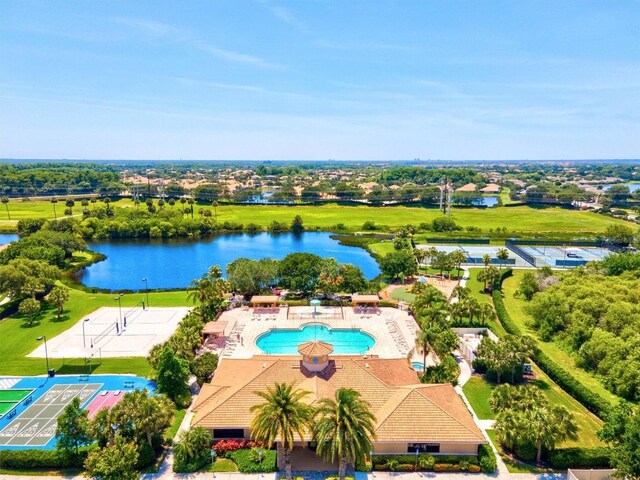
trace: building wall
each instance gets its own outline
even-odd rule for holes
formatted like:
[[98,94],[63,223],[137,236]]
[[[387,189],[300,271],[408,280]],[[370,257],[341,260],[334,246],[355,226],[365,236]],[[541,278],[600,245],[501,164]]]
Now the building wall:
[[[478,451],[478,444],[454,443],[440,443],[440,454],[443,455],[449,454],[454,455],[477,455]],[[376,442],[374,442],[374,454],[407,454],[408,443]]]

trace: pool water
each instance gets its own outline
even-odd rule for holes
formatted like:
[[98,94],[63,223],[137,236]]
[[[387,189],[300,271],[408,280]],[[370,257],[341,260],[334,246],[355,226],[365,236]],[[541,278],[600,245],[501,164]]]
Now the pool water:
[[412,361],[411,364],[414,370],[421,372],[425,371],[424,370],[424,365],[422,362],[416,361]]
[[332,345],[334,354],[364,354],[375,345],[375,339],[370,335],[358,329],[333,329],[321,324],[308,324],[299,329],[273,329],[260,336],[256,341],[256,345],[266,354],[278,354],[291,355],[298,354],[298,345],[310,341],[323,341]]

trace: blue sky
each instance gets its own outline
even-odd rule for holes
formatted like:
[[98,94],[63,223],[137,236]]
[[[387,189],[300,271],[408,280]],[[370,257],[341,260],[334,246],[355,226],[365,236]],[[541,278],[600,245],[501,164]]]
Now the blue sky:
[[0,2],[0,158],[159,159],[492,159],[640,158],[640,1],[563,1],[401,0],[195,1],[13,1]]

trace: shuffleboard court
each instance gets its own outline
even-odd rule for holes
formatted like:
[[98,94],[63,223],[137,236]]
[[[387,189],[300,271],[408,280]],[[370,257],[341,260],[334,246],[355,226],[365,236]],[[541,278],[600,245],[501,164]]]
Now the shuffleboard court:
[[6,390],[0,390],[0,402],[18,402],[22,400],[28,396],[33,393],[33,389],[10,389]]
[[0,446],[30,446],[34,447],[47,445],[55,435],[58,417],[69,403],[76,397],[80,398],[81,405],[86,404],[91,397],[101,388],[103,384],[93,383],[87,384],[57,384],[52,387],[12,421],[0,433]]
[[0,417],[4,416],[6,414],[12,410],[15,406],[17,406],[18,402],[13,402],[3,401],[5,402],[0,402]]
[[112,392],[108,391],[103,391],[97,396],[96,396],[86,408],[88,412],[88,418],[93,419],[101,410],[106,409],[110,409],[115,405],[123,398],[124,394],[123,392],[119,391]]

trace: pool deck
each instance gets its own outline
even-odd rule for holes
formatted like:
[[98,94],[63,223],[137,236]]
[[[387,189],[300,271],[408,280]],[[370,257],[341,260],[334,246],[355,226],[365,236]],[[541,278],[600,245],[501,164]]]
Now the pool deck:
[[313,315],[313,307],[282,307],[271,313],[254,313],[254,309],[244,309],[238,308],[224,312],[218,320],[228,322],[229,328],[227,344],[222,354],[222,358],[248,358],[266,353],[256,346],[257,337],[272,329],[295,329],[310,323],[322,323],[334,329],[360,329],[374,337],[377,343],[366,353],[370,355],[376,355],[382,358],[405,358],[415,345],[416,332],[418,326],[413,317],[406,312],[393,308],[378,308],[379,313],[359,314],[350,307],[317,307],[317,315]]

